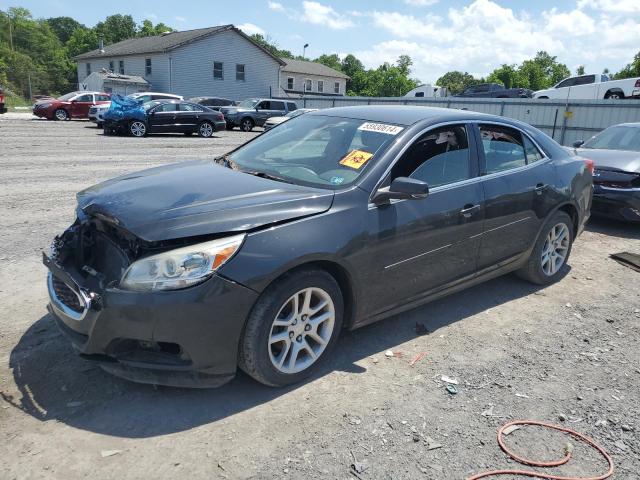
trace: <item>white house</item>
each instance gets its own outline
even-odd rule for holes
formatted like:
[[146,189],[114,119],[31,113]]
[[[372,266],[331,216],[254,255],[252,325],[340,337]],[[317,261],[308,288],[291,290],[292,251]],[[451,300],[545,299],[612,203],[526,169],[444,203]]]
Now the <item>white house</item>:
[[320,63],[283,58],[285,65],[281,68],[280,81],[280,95],[296,97],[304,95],[312,95],[341,96],[346,94],[346,82],[349,77],[343,73]]
[[213,96],[239,100],[249,97],[266,97],[279,95],[280,67],[286,63],[257,44],[248,36],[232,25],[225,25],[186,31],[166,33],[162,35],[129,39],[76,56],[78,72],[78,82],[81,86],[93,72],[99,72],[105,69],[120,75],[142,77],[153,91],[168,92],[188,97],[201,96]]

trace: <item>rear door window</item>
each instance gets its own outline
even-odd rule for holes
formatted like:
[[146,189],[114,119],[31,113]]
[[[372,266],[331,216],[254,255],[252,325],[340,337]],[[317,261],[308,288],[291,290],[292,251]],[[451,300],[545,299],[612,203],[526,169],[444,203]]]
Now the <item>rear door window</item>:
[[533,143],[526,135],[523,135],[524,147],[526,155],[527,164],[534,163],[541,160],[545,157],[542,153]]
[[102,94],[100,94],[96,96],[96,100],[99,101],[110,101],[110,97],[108,95]]
[[271,110],[285,110],[285,107],[284,102],[278,101],[271,101]]
[[178,104],[172,103],[166,103],[158,106],[155,110],[156,113],[174,112],[178,110],[177,105]]
[[184,104],[180,104],[180,109],[181,111],[194,112],[203,112],[204,110],[203,108],[198,105],[193,104],[183,103]]
[[500,172],[524,166],[526,165],[526,157],[524,147],[522,134],[517,130],[512,128],[495,125],[483,125],[479,125],[485,160],[485,173],[488,174]]
[[289,102],[288,101],[287,106],[289,111],[293,111],[297,110],[297,105],[295,103]]
[[431,188],[466,180],[472,177],[471,159],[468,140],[467,130],[464,124],[444,127],[427,132],[414,142],[403,156],[392,169],[392,178],[403,177],[409,177],[426,182]]

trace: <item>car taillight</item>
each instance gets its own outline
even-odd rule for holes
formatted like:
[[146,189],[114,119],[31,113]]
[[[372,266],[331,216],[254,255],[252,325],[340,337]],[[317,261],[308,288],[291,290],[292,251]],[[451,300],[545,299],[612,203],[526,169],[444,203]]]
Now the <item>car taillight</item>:
[[640,79],[639,79],[637,80],[636,81],[634,87],[640,87]]
[[585,157],[584,161],[587,168],[590,172],[592,176],[593,176],[595,168],[594,161],[590,159],[586,159]]

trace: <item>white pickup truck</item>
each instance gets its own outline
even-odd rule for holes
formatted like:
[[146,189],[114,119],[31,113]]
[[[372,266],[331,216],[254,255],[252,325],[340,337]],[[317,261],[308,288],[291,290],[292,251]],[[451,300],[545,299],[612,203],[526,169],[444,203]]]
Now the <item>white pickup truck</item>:
[[540,90],[533,93],[533,98],[540,99],[615,99],[640,98],[640,78],[631,78],[619,80],[611,80],[609,76],[605,74],[590,74],[566,78],[552,88],[544,90]]

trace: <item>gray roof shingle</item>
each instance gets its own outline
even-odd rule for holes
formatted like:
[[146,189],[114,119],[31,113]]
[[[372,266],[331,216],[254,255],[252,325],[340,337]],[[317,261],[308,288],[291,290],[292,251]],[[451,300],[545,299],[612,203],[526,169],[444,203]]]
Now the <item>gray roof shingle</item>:
[[211,27],[178,32],[172,32],[161,35],[128,39],[114,44],[104,46],[103,51],[97,49],[75,56],[73,60],[82,60],[95,58],[166,52],[195,41],[225,31],[232,30],[239,34],[262,50],[281,64],[285,64],[280,58],[276,57],[256,43],[248,36],[232,25],[223,25],[221,26]]
[[349,77],[345,74],[320,63],[286,58],[281,59],[287,64],[281,68],[283,72],[299,73],[313,75],[332,77],[348,79]]

